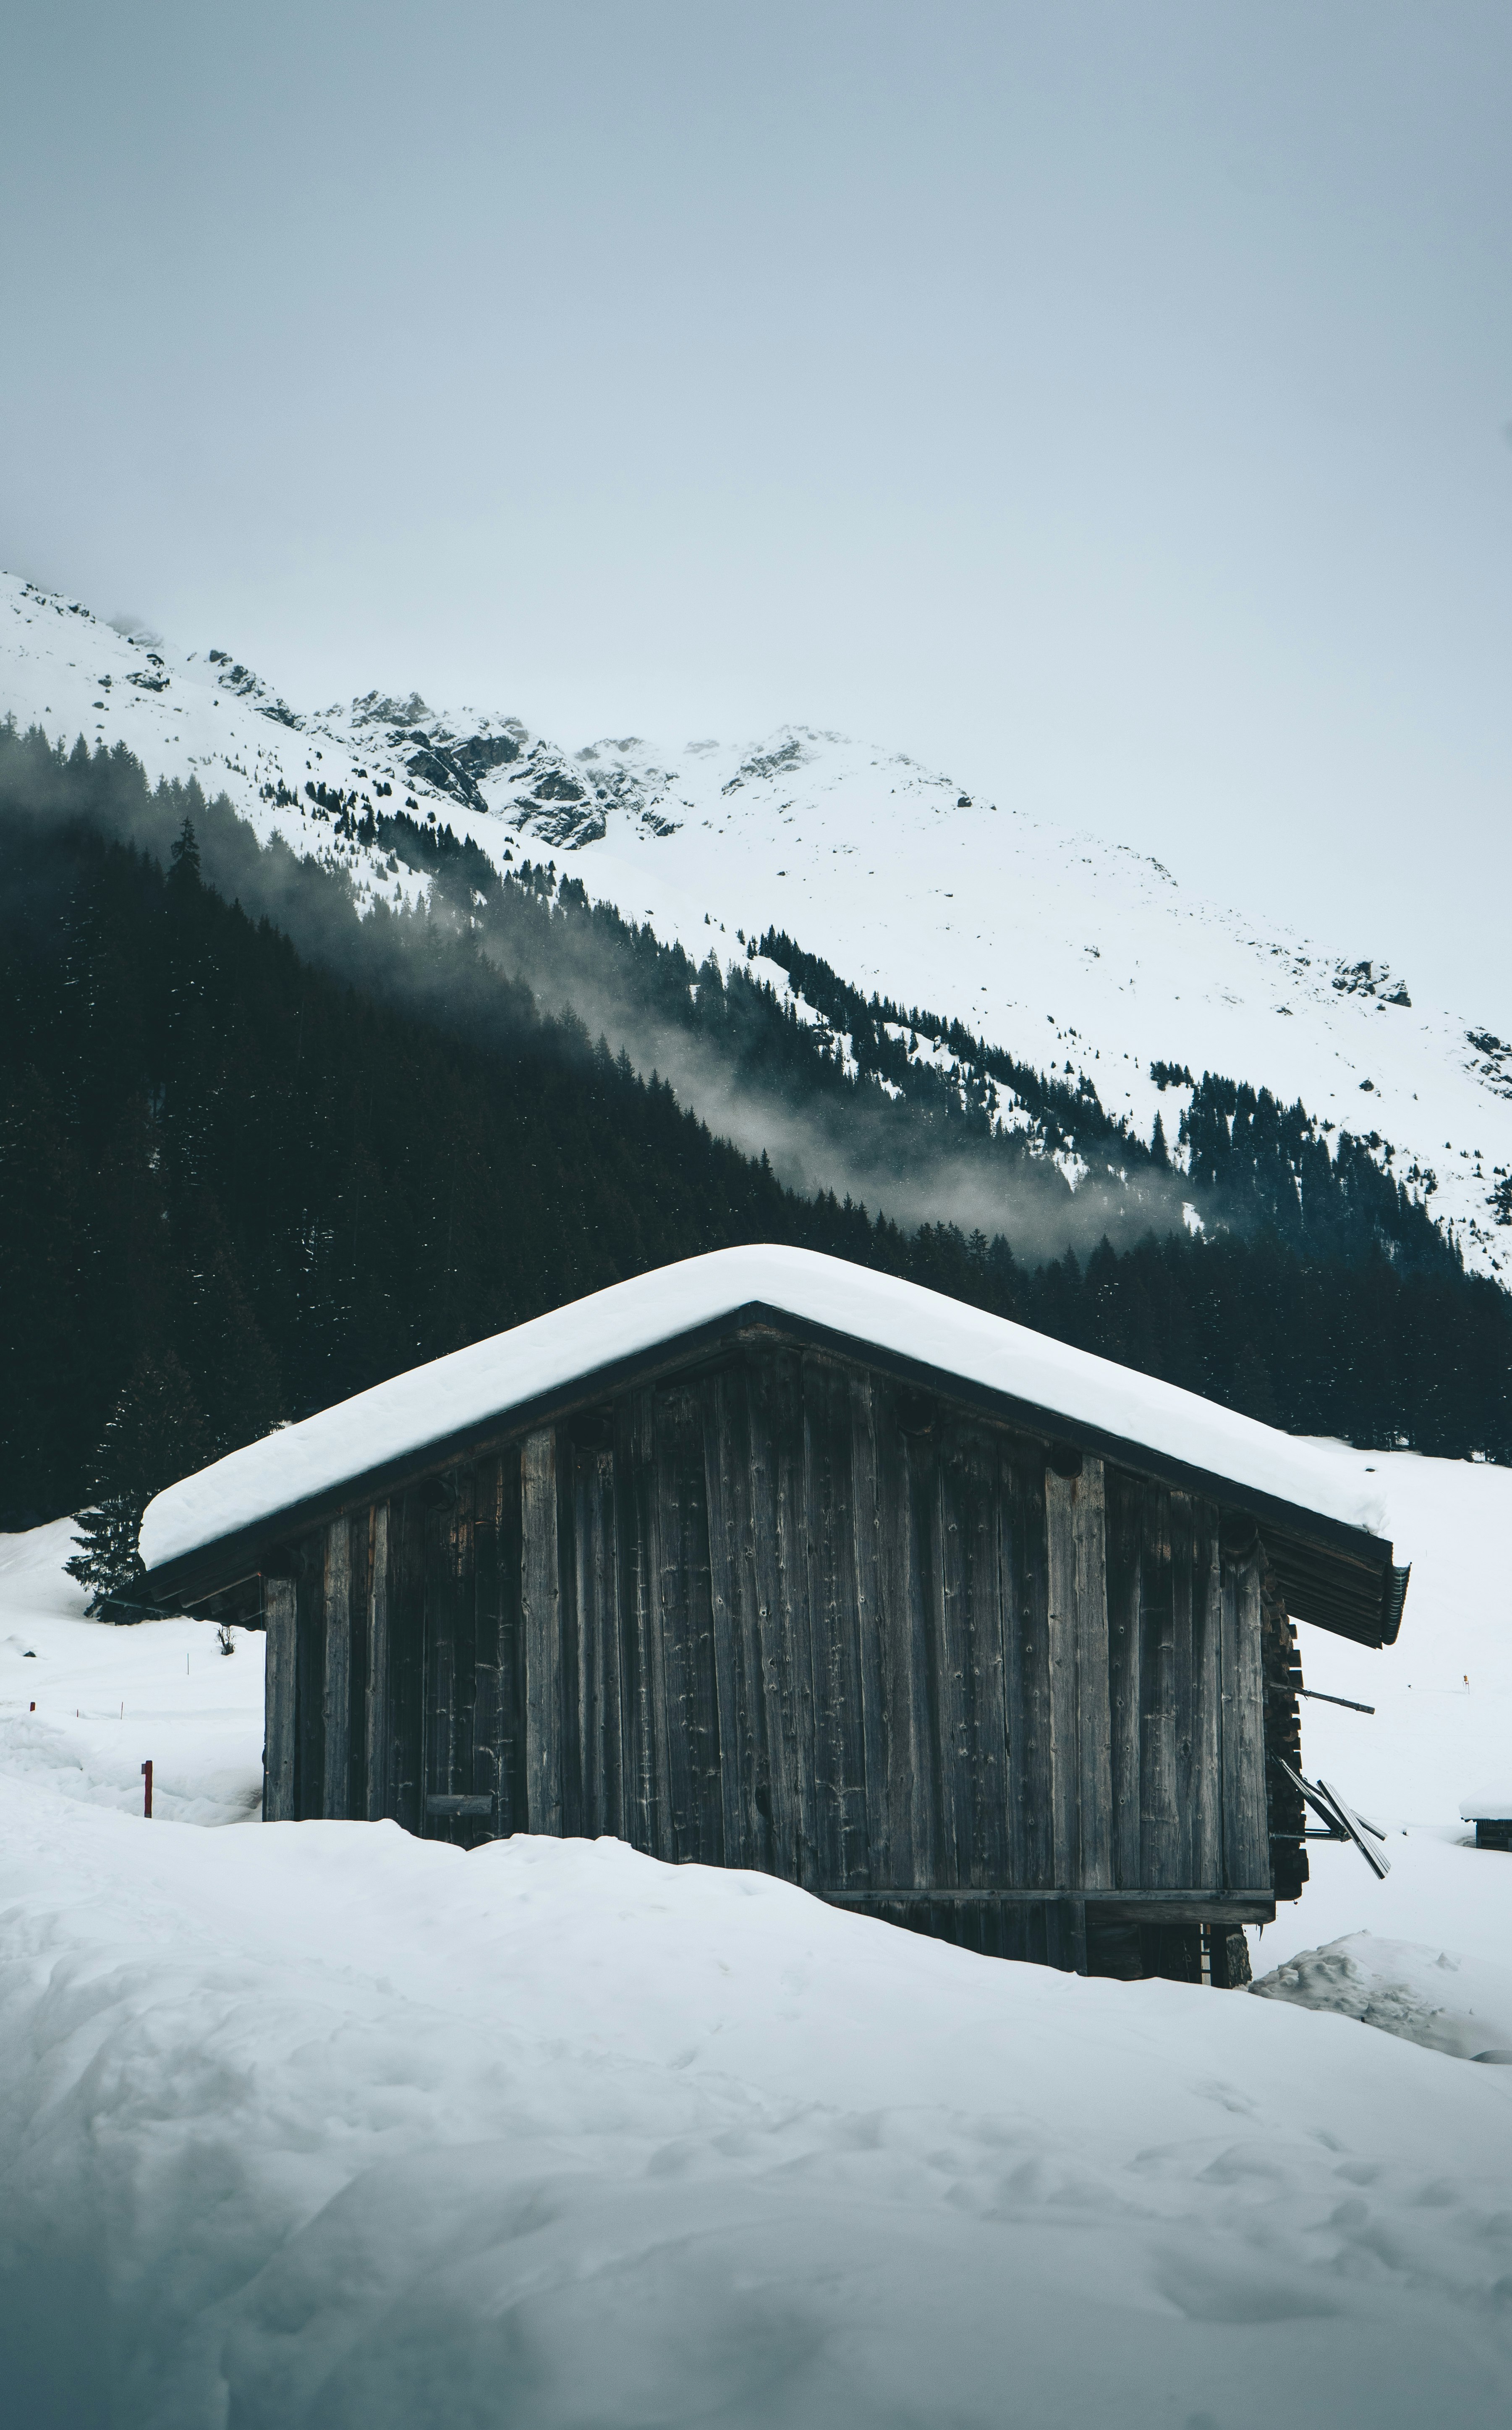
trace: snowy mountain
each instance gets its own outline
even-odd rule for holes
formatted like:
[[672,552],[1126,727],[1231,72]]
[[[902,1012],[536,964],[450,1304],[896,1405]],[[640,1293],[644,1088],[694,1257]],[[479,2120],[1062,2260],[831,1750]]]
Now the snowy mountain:
[[[473,840],[497,866],[548,856],[624,915],[727,967],[771,927],[787,933],[861,990],[952,1020],[1026,1064],[1092,1085],[1106,1110],[1148,1138],[1157,1111],[1173,1143],[1194,1076],[1209,1070],[1302,1104],[1325,1126],[1360,1137],[1456,1239],[1471,1269],[1505,1276],[1512,1243],[1512,1047],[1465,1014],[1414,997],[1405,975],[1200,900],[1156,860],[1040,824],[897,753],[795,726],[754,745],[698,739],[672,750],[627,736],[564,749],[510,716],[370,693],[321,711],[297,710],[225,649],[189,652],[104,624],[80,605],[0,575],[0,711],[62,743],[125,744],[154,776],[195,777],[208,795],[223,792],[263,839],[278,833],[299,852],[346,864],[361,894],[413,892],[423,880],[332,824],[330,808],[406,808]],[[950,1060],[936,1042],[921,1037],[919,1060]],[[786,971],[756,965],[781,990]]]

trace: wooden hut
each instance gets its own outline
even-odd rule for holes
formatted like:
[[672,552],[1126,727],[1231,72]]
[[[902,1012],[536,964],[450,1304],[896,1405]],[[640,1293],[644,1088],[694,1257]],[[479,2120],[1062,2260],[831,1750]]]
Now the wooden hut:
[[266,1627],[266,1819],[380,1818],[467,1845],[517,1832],[617,1836],[659,1859],[764,1869],[831,1901],[990,1951],[1095,1972],[1232,1979],[1246,1922],[1267,1921],[1306,1878],[1302,1802],[1273,1756],[1298,1763],[1296,1617],[1378,1647],[1395,1639],[1407,1579],[1340,1466],[1235,1413],[915,1287],[802,1251],[758,1248],[722,1252],[642,1276],[420,1369],[232,1455],[157,1497],[144,1517],[141,1547],[158,1601]]

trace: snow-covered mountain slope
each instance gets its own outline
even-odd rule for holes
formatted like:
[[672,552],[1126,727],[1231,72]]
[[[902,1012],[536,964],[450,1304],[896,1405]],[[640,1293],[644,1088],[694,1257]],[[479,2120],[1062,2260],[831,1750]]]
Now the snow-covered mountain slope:
[[1512,1048],[1470,1015],[1414,998],[1406,979],[1355,951],[1340,954],[1200,900],[1155,860],[1038,823],[902,756],[829,734],[790,727],[756,746],[696,740],[671,751],[626,737],[562,750],[510,715],[435,708],[373,692],[322,712],[297,712],[231,655],[122,636],[75,604],[0,576],[0,709],[62,741],[125,742],[154,775],[195,776],[208,792],[224,791],[261,834],[351,866],[360,885],[390,893],[407,881],[316,814],[310,791],[440,817],[496,860],[550,855],[623,913],[726,964],[773,925],[863,989],[951,1018],[1029,1065],[1089,1077],[1105,1107],[1148,1137],[1157,1109],[1172,1140],[1188,1090],[1155,1083],[1151,1068],[1218,1072],[1304,1105],[1317,1119],[1390,1146],[1392,1170],[1428,1200],[1474,1269],[1504,1274],[1512,1251]]

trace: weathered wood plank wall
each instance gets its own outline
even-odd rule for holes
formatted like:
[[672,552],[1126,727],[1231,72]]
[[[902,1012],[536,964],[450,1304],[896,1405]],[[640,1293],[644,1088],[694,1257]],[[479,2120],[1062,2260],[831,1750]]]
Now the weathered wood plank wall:
[[264,1820],[291,1820],[296,1817],[296,1717],[295,1686],[296,1633],[296,1589],[292,1577],[267,1578],[264,1585],[265,1679]]
[[1254,1881],[1271,1879],[1264,1756],[1261,1612],[1262,1556],[1254,1542],[1243,1553],[1224,1562],[1221,1585],[1221,1690],[1222,1826],[1224,1888],[1237,1890]]
[[351,1521],[346,1516],[334,1521],[324,1532],[323,1590],[324,1661],[323,1768],[320,1811],[330,1819],[348,1819],[351,1715]]
[[555,1430],[548,1427],[530,1435],[522,1450],[522,1614],[524,1646],[525,1806],[529,1829],[550,1835],[562,1832],[563,1668]]
[[1269,1892],[1259,1547],[1223,1548],[1218,1507],[1091,1459],[1058,1458],[1044,1443],[820,1353],[774,1344],[730,1354],[706,1373],[628,1390],[611,1406],[553,1423],[334,1524],[296,1548],[269,1602],[269,1813],[391,1815],[410,1829],[472,1842],[513,1831],[614,1834],[663,1859],[759,1867],[833,1895],[886,1903],[890,1892],[1037,1896],[1043,1917],[970,1927],[1056,1946],[1087,1930],[1080,1901],[1127,1892]]

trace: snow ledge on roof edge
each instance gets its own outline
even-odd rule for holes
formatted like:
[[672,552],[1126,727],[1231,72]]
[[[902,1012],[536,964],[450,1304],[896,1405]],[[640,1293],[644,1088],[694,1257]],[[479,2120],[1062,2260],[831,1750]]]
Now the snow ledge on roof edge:
[[248,1445],[168,1488],[149,1504],[141,1525],[141,1555],[149,1571],[339,1487],[345,1480],[411,1454],[756,1301],[1103,1432],[1326,1519],[1379,1535],[1385,1504],[1309,1445],[1205,1399],[913,1284],[810,1251],[766,1244],[717,1251],[641,1274],[406,1373]]

